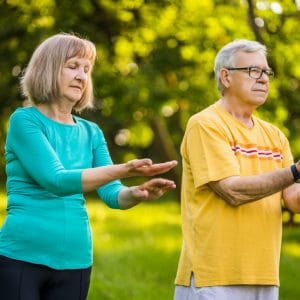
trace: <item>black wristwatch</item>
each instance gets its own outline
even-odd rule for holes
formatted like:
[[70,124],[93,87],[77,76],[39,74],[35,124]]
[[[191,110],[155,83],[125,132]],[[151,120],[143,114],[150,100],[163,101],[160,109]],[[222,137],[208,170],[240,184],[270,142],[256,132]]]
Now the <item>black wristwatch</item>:
[[294,179],[294,180],[296,183],[300,183],[300,173],[297,168],[296,165],[297,164],[293,164],[292,166],[291,164],[291,169]]

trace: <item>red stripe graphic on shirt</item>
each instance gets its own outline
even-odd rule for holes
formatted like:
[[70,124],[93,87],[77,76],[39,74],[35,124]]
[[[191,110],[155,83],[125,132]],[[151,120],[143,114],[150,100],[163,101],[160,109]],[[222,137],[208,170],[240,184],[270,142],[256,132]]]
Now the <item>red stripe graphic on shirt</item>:
[[254,158],[257,157],[261,159],[265,159],[282,160],[283,158],[282,153],[279,148],[270,149],[272,148],[262,147],[258,147],[255,145],[250,145],[252,144],[247,145],[237,144],[233,144],[231,148],[235,155],[242,155],[246,156],[250,158]]

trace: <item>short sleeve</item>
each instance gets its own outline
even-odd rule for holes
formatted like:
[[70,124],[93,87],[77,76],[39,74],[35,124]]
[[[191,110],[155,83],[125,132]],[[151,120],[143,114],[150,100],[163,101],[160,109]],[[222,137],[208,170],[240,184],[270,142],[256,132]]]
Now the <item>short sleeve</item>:
[[191,124],[188,124],[181,148],[181,152],[184,160],[189,164],[194,180],[194,184],[196,188],[211,181],[217,181],[226,178],[226,177],[240,175],[240,168],[229,141],[224,132],[219,128],[208,123],[198,121]]

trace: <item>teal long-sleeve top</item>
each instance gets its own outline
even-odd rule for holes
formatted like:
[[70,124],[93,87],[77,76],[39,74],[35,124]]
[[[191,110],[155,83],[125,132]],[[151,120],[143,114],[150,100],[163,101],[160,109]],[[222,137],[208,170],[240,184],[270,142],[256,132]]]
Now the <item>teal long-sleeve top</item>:
[[[75,124],[71,125],[63,124],[48,118],[34,107],[18,108],[10,117],[5,148],[7,183],[7,215],[0,232],[0,254],[10,258],[43,265],[56,269],[77,269],[90,267],[92,263],[92,239],[89,221],[84,198],[81,179],[83,169],[88,168],[109,165],[113,164],[101,129],[94,123],[73,115]],[[119,192],[124,186],[119,180],[115,180],[97,189],[98,196],[111,208],[119,208],[117,199]]]

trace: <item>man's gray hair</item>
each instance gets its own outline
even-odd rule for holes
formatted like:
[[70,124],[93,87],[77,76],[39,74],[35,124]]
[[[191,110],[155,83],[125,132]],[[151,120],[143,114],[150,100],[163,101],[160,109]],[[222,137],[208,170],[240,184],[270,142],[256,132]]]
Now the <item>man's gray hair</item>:
[[224,87],[220,79],[220,70],[223,68],[235,67],[234,62],[235,64],[235,57],[236,53],[240,51],[242,52],[251,53],[261,51],[267,56],[267,50],[265,46],[257,41],[253,41],[244,39],[238,39],[225,45],[218,53],[215,58],[214,71],[215,77],[217,84],[218,90],[223,94]]

